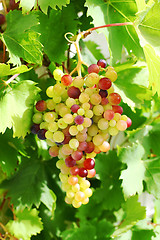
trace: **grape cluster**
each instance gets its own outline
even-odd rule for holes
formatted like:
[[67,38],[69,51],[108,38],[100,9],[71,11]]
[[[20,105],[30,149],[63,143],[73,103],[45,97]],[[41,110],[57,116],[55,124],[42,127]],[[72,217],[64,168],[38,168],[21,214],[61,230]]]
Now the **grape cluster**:
[[31,128],[32,133],[37,134],[38,138],[42,140],[46,139],[46,141],[49,146],[49,154],[53,157],[58,156],[59,159],[55,165],[61,170],[59,176],[61,181],[62,189],[66,192],[65,203],[72,204],[75,208],[79,208],[83,204],[87,204],[92,193],[92,189],[90,187],[90,183],[88,179],[94,177],[96,173],[95,168],[95,157],[97,153],[109,151],[110,145],[108,141],[109,137],[117,135],[119,131],[125,131],[131,124],[131,119],[124,115],[122,115],[123,111],[122,107],[120,106],[121,98],[119,94],[114,92],[113,82],[117,79],[117,74],[112,66],[106,66],[106,60],[100,59],[97,64],[93,64],[88,67],[88,73],[85,77],[77,76],[73,78],[68,74],[64,74],[59,68],[54,71],[54,77],[57,82],[55,85],[47,88],[46,93],[49,98],[47,101],[42,100],[38,101],[35,106],[35,112],[33,116],[33,124]]

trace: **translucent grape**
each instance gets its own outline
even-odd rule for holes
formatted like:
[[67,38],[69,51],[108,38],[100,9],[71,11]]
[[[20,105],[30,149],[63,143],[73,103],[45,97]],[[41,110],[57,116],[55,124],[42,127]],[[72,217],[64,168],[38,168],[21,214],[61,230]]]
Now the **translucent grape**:
[[96,64],[91,64],[88,68],[88,73],[93,73],[91,72],[99,73],[99,69],[100,70],[98,65]]
[[97,65],[103,68],[105,68],[107,64],[105,60],[103,59],[99,59],[97,63]]
[[64,75],[63,75],[61,79],[61,83],[65,86],[67,86],[71,85],[71,84],[73,80],[71,76],[67,74],[66,74]]

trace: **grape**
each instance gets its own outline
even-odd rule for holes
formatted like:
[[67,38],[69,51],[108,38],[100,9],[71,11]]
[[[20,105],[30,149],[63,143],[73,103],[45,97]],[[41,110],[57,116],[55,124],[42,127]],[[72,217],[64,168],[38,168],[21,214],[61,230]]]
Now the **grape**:
[[64,122],[63,118],[60,118],[58,121],[58,127],[61,129],[65,129],[66,128],[68,124],[65,122]]
[[106,141],[104,141],[102,145],[98,146],[99,150],[103,152],[106,152],[110,150],[110,144]]
[[55,93],[54,92],[54,87],[53,86],[49,86],[46,91],[46,95],[51,98],[53,97]]
[[113,105],[112,108],[112,110],[116,113],[122,114],[123,112],[123,108],[122,107],[117,105]]
[[59,143],[63,142],[64,138],[64,136],[63,132],[59,131],[55,132],[53,135],[53,140],[58,143]]
[[94,124],[92,124],[88,129],[88,134],[91,136],[95,136],[98,132],[98,127]]
[[117,77],[117,73],[113,70],[108,70],[105,75],[105,76],[111,80],[112,82],[116,81]]
[[80,107],[79,105],[75,104],[71,106],[71,110],[73,113],[77,113],[77,112]]
[[9,2],[9,6],[8,11],[12,10],[17,9],[19,8],[19,4],[20,2],[19,0],[16,4],[15,1],[16,0],[10,0]]
[[65,136],[71,136],[71,134],[69,132],[70,126],[67,126],[66,128],[61,131],[63,132]]
[[101,130],[106,130],[108,127],[108,121],[106,119],[102,118],[98,121],[98,128]]
[[77,191],[79,192],[76,192],[75,197],[76,202],[77,201],[81,201],[85,198],[85,194],[81,191]]
[[51,157],[55,157],[58,156],[59,150],[60,149],[56,146],[52,146],[51,148],[50,146],[49,153]]
[[109,127],[108,131],[111,136],[114,136],[118,134],[118,129],[115,127]]
[[70,127],[69,130],[70,135],[75,136],[78,134],[78,130],[76,126],[74,125]]
[[82,203],[77,201],[74,199],[72,202],[73,207],[78,208],[82,205]]
[[70,156],[69,156],[65,159],[65,163],[67,167],[72,167],[76,165],[76,160],[75,160]]
[[77,149],[79,145],[79,141],[76,139],[71,139],[69,142],[69,146],[73,149]]
[[110,79],[108,78],[104,78],[106,77],[102,78],[101,78],[99,82],[98,87],[103,90],[107,90],[111,87],[112,83]]
[[93,137],[93,141],[94,145],[98,146],[102,144],[104,142],[104,138],[99,134],[98,134]]
[[49,131],[46,131],[45,135],[46,139],[52,139],[53,137],[53,133]]
[[54,110],[55,106],[55,104],[53,100],[52,99],[48,99],[46,102],[47,104],[47,108],[50,110]]
[[56,132],[58,129],[58,123],[56,122],[49,122],[48,126],[48,130],[52,132]]
[[[87,138],[87,133],[83,133],[79,132],[76,136],[77,140],[81,142],[84,142]],[[80,144],[80,143],[79,142],[79,144]]]
[[86,197],[91,197],[93,193],[91,189],[89,188],[88,188],[84,190],[84,193]]
[[80,142],[79,145],[78,150],[83,151],[85,151],[87,147],[87,142],[83,141],[85,142]]
[[85,109],[79,108],[77,112],[79,115],[84,115],[85,111],[83,110]]
[[117,93],[111,93],[108,97],[109,103],[112,105],[118,105],[121,101],[121,96]]
[[33,134],[37,134],[40,129],[40,125],[38,124],[33,124],[31,127],[31,131]]
[[47,130],[45,129],[40,129],[37,134],[38,138],[42,140],[45,140],[46,139],[45,134]]
[[80,88],[83,87],[84,83],[84,79],[82,77],[78,76],[74,78],[73,82],[73,86]]
[[88,142],[87,145],[87,149],[85,151],[86,153],[90,153],[94,151],[94,146],[93,142]]
[[82,92],[79,97],[79,101],[82,103],[84,103],[88,102],[90,98],[88,94],[84,92]]
[[84,162],[84,168],[88,170],[89,170],[93,169],[95,165],[95,161],[91,158],[87,158]]
[[91,178],[95,176],[96,172],[97,171],[93,168],[94,169],[88,170],[88,173],[87,178]]
[[0,25],[3,25],[6,21],[6,19],[4,15],[2,14],[0,14]]
[[123,120],[119,120],[116,125],[117,129],[120,131],[125,131],[127,127],[127,125],[126,121]]
[[36,113],[34,114],[32,119],[33,123],[38,124],[40,124],[43,120],[43,115],[40,113]]
[[79,171],[79,168],[76,166],[72,167],[70,170],[70,174],[73,175],[78,175]]
[[66,103],[67,107],[70,107],[68,108],[72,107],[72,105],[76,104],[76,100],[73,98],[69,98],[71,97],[67,98]]
[[63,117],[63,121],[68,124],[71,124],[73,121],[74,120],[73,115],[68,113],[69,114],[67,114]]
[[89,174],[88,173],[87,169],[83,168],[79,168],[79,173],[77,174],[81,177],[85,177]]
[[108,100],[107,98],[102,98],[101,103],[101,105],[107,105],[109,101]]
[[126,121],[127,125],[127,129],[128,128],[132,125],[132,121],[128,116],[127,119],[127,123]]
[[106,120],[110,120],[114,118],[114,111],[112,110],[106,110],[104,113],[104,117]]
[[108,94],[107,90],[104,90],[100,89],[99,94],[102,98],[105,98],[109,95]]
[[63,71],[62,70],[57,68],[57,70],[56,68],[53,72],[53,75],[55,79],[56,80],[60,81],[62,76],[63,76]]
[[98,93],[95,93],[91,95],[90,100],[91,104],[96,105],[100,104],[102,98],[101,97]]
[[67,93],[69,97],[74,99],[78,99],[81,93],[80,89],[76,87],[73,86],[69,87],[68,91],[67,92]]
[[98,65],[96,64],[91,64],[88,68],[88,73],[93,73],[91,72],[98,73],[99,73],[99,69],[100,70]]
[[71,76],[67,74],[66,74],[64,75],[63,75],[61,79],[61,83],[65,86],[67,86],[71,85],[71,84],[73,80]]
[[105,68],[107,64],[105,60],[104,59],[100,59],[99,61],[98,59],[97,65],[103,68]]
[[81,159],[83,155],[83,152],[81,151],[76,150],[78,151],[73,152],[71,156],[72,156],[73,159],[77,161]]
[[103,106],[101,105],[97,105],[93,107],[93,113],[97,116],[101,116],[103,114],[104,110]]
[[72,186],[72,190],[73,192],[77,192],[80,191],[80,187],[79,183],[76,183],[76,184]]
[[69,176],[68,181],[69,184],[72,185],[76,185],[74,184],[78,183],[78,178],[75,176]]
[[84,120],[83,116],[79,115],[77,116],[76,116],[74,120],[77,125],[83,124]]

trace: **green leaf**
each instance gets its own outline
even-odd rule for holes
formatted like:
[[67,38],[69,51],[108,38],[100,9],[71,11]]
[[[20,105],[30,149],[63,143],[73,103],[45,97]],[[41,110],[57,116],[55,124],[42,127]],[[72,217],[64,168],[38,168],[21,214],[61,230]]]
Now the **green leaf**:
[[[85,5],[88,7],[88,15],[92,16],[94,25],[97,26],[119,22],[133,22],[135,19],[135,15],[137,11],[137,7],[135,2],[134,0],[128,1],[124,1],[118,0],[114,1],[114,0],[109,1],[97,0],[87,0]],[[137,57],[142,56],[143,56],[143,52],[141,46],[140,46],[138,37],[136,32],[133,26],[127,26],[115,27],[115,26],[107,29],[103,29],[99,30],[99,31],[104,33],[108,39],[110,51],[111,51],[111,58],[113,64],[118,60],[120,60],[122,56],[122,50],[123,46],[127,49],[129,54],[132,53],[136,55]]]
[[152,88],[153,94],[155,94],[157,92],[160,97],[160,68],[159,69],[160,61],[160,56],[158,56],[154,49],[151,45],[147,44],[144,47],[144,51],[146,59],[148,65],[149,73],[149,79],[150,85]]
[[30,210],[29,210],[25,208],[23,211],[19,210],[15,211],[16,219],[17,220],[11,220],[7,223],[6,227],[11,234],[17,238],[20,239],[20,238],[24,240],[30,240],[31,238],[31,236],[36,235],[42,231],[43,227],[41,220],[38,216],[38,212],[35,208]]
[[152,240],[153,238],[151,237],[155,236],[155,234],[153,230],[142,230],[138,229],[140,230],[133,231],[132,238],[131,240],[142,240],[143,239],[148,240]]
[[38,3],[40,6],[42,11],[47,14],[47,11],[49,6],[53,8],[54,9],[56,9],[57,6],[59,8],[62,9],[62,6],[67,6],[65,5],[70,3],[70,0],[53,0],[55,1],[47,0],[39,0]]
[[0,143],[1,147],[0,156],[0,164],[3,171],[7,176],[7,177],[14,173],[16,170],[18,166],[18,156],[19,156],[18,152],[24,152],[22,143],[23,144],[21,139],[14,138],[13,140],[12,136],[12,132],[9,130],[8,129],[4,135],[0,134]]
[[[64,36],[66,32],[71,32],[75,34],[77,29],[78,21],[74,21],[77,17],[75,10],[71,4],[67,8],[63,8],[61,11],[57,11],[52,9],[50,12],[49,17],[43,13],[39,13],[39,17],[40,21],[39,30],[38,30],[41,34],[40,38],[41,42],[44,46],[44,51],[47,55],[51,61],[60,63],[66,60],[65,52],[68,48],[67,42]],[[61,47],[56,47],[59,46]]]
[[2,189],[6,189],[8,190],[7,197],[11,197],[11,201],[14,205],[15,208],[20,205],[31,207],[32,207],[33,203],[38,208],[41,202],[51,211],[52,215],[53,214],[55,209],[55,205],[56,197],[55,195],[47,186],[44,167],[40,160],[41,159],[35,159],[32,155],[32,159],[22,159],[22,162],[19,171],[12,178],[8,180],[3,182],[1,186]]
[[104,154],[99,154],[96,158],[96,172],[99,173],[100,179],[102,183],[101,188],[97,188],[94,194],[93,195],[93,199],[97,202],[95,203],[100,203],[103,207],[103,209],[110,209],[108,210],[115,209],[113,208],[118,209],[124,200],[121,187],[121,180],[119,180],[120,172],[121,168],[121,164],[118,159],[117,156],[116,152],[112,151],[110,151],[108,155]]
[[148,191],[152,194],[153,194],[154,197],[159,198],[160,198],[160,157],[156,157],[156,158],[145,160],[144,163],[146,170],[145,175],[145,179],[147,186]]
[[136,0],[137,7],[139,12],[145,9],[146,5],[145,0]]
[[136,195],[134,196],[130,196],[132,197],[128,198],[123,207],[125,213],[125,217],[122,223],[121,224],[113,234],[112,236],[115,237],[127,231],[140,220],[144,219],[146,217],[145,208],[146,207],[142,207],[140,203],[138,201],[138,196]]
[[32,63],[41,64],[42,60],[42,46],[40,42],[39,41],[39,33],[35,31],[32,30],[32,27],[38,25],[38,21],[36,15],[35,15],[31,13],[27,15],[22,15],[21,11],[17,11],[15,10],[9,12],[6,17],[7,19],[7,27],[6,31],[2,34],[2,39],[4,42],[6,46],[9,53],[10,58],[10,62],[21,65],[20,64],[20,58],[21,58],[29,63]]
[[7,127],[10,128],[14,127],[13,128],[13,136],[16,137],[25,137],[25,136],[30,130],[31,122],[33,111],[33,107],[34,103],[39,97],[38,92],[39,94],[40,89],[36,87],[34,82],[27,80],[26,81],[22,81],[14,85],[12,85],[12,89],[8,88],[5,94],[0,99],[0,113],[1,119],[0,132],[4,133]]
[[22,65],[18,67],[15,67],[10,69],[10,65],[2,63],[0,63],[0,76],[1,78],[5,76],[13,75],[23,73],[31,70],[25,65]]
[[[150,100],[152,95],[152,92],[147,88],[148,86],[148,81],[147,83],[148,76],[148,72],[146,68],[146,67],[134,65],[130,65],[130,68],[127,63],[122,65],[122,67],[117,66],[118,74],[118,79],[114,82],[115,90],[116,91],[120,94],[124,103],[125,103],[133,109],[136,107],[140,107],[143,102],[144,104],[144,100]],[[125,65],[127,65],[127,68],[125,68]],[[122,68],[124,67],[125,69]]]
[[[20,0],[20,7],[22,7],[22,13],[28,12],[29,11],[34,7],[35,7],[37,2],[35,1],[37,0]],[[17,3],[19,0],[16,0]]]
[[123,148],[120,149],[119,157],[122,162],[127,164],[127,169],[126,169],[121,172],[121,174],[120,178],[123,179],[122,184],[123,189],[125,196],[129,196],[137,193],[141,194],[143,189],[143,184],[145,169],[142,159],[142,158],[144,154],[144,148],[139,144],[135,144],[131,147]]

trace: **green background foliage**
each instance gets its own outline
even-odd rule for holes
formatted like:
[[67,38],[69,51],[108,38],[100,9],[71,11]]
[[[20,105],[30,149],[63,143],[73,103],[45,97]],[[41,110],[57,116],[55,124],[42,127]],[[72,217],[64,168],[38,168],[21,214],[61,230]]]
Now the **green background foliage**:
[[[81,239],[88,240],[142,240],[156,240],[160,239],[160,123],[160,4],[159,0],[134,0],[128,1],[114,0],[84,0],[80,1],[72,0],[20,0],[19,8],[9,10],[9,1],[5,0],[4,8],[8,11],[1,10],[6,16],[6,22],[1,28],[0,38],[2,42],[0,49],[0,187],[0,239],[3,233],[6,239],[43,240],[77,240]],[[98,154],[96,158],[96,175],[91,181],[91,186],[93,190],[93,194],[88,204],[77,209],[66,204],[64,200],[65,193],[61,189],[58,175],[59,171],[56,167],[57,158],[50,158],[47,144],[31,134],[30,130],[35,102],[41,98],[46,99],[45,91],[47,87],[54,84],[53,70],[58,66],[71,72],[76,65],[77,55],[72,53],[71,47],[64,36],[67,31],[75,35],[90,28],[107,24],[130,22],[134,25],[108,27],[97,30],[99,36],[105,35],[110,55],[108,63],[114,67],[119,77],[114,84],[115,89],[121,96],[124,113],[132,119],[133,125],[124,133],[112,138],[110,142],[111,150],[106,154]],[[100,45],[92,40],[81,40],[80,45],[83,59],[89,64],[94,63],[99,59],[106,57],[100,47]],[[147,208],[140,200],[143,196],[150,196],[152,200],[148,203]],[[85,66],[82,70],[84,76],[87,72]],[[153,211],[148,214],[147,209],[148,208]]]

